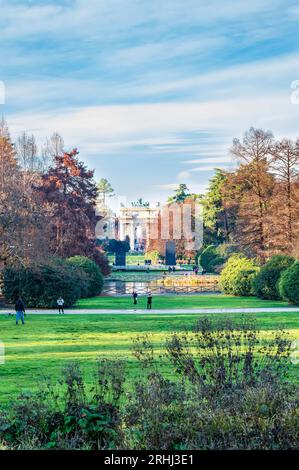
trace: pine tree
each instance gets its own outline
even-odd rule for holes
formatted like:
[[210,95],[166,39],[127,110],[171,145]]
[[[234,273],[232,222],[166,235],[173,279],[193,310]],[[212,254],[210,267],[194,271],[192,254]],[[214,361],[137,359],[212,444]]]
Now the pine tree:
[[201,199],[203,206],[203,212],[205,235],[204,234],[205,244],[210,245],[208,244],[230,243],[230,236],[234,228],[235,222],[235,211],[227,192],[228,186],[228,180],[229,174],[220,169],[216,169],[216,173],[209,182],[209,187],[207,192]]
[[105,205],[107,195],[108,197],[112,197],[114,194],[114,190],[108,180],[104,178],[102,178],[99,182],[97,187],[99,195],[100,195],[102,204]]

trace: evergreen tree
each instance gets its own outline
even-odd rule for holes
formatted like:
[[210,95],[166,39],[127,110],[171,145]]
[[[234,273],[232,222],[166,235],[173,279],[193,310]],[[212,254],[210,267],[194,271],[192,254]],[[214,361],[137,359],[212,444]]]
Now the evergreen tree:
[[179,186],[175,191],[175,195],[169,198],[168,201],[170,203],[181,203],[185,201],[187,197],[190,197],[190,193],[188,188],[186,184],[179,184]]
[[97,187],[98,191],[99,194],[101,198],[101,202],[105,205],[107,195],[108,197],[112,197],[114,194],[114,190],[108,180],[104,178],[102,178],[99,182]]
[[225,190],[228,180],[228,174],[220,169],[216,169],[215,175],[212,178],[209,183],[209,187],[207,193],[200,198],[203,205],[203,212],[205,235],[205,244],[215,243],[216,244],[229,242],[231,233],[234,227],[236,217],[231,205],[227,203],[227,200]]

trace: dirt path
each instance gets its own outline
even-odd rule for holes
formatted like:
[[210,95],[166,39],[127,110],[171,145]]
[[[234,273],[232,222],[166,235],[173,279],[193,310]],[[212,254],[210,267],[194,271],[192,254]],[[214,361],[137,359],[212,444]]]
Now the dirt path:
[[[101,315],[106,314],[111,315],[118,314],[122,315],[131,314],[172,314],[198,314],[241,313],[274,313],[299,312],[299,307],[279,307],[271,308],[265,307],[267,308],[226,308],[222,309],[216,308],[183,309],[154,309],[150,310],[142,309],[79,309],[65,309],[65,315]],[[59,316],[57,310],[51,309],[44,310],[36,309],[28,309],[26,313],[29,315],[55,315]],[[0,309],[0,315],[7,315],[14,313],[13,310],[5,309]]]

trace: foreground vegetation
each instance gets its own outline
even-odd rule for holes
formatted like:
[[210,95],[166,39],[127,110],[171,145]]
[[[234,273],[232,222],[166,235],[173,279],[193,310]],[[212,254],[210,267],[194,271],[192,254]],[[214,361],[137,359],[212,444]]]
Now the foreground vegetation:
[[[131,348],[133,339],[144,333],[150,334],[157,351],[161,350],[165,336],[174,331],[189,331],[194,328],[198,319],[204,315],[187,314],[175,315],[170,313],[156,315],[148,314],[115,315],[111,314],[101,315],[73,315],[69,316],[43,315],[27,316],[25,326],[20,325],[16,327],[13,318],[1,314],[0,321],[1,341],[5,343],[6,361],[5,365],[0,365],[0,395],[1,401],[7,403],[10,399],[15,398],[21,391],[31,391],[36,389],[46,376],[56,379],[66,362],[77,361],[82,367],[86,383],[91,383],[92,377],[92,367],[97,357],[103,357],[109,359],[121,358],[127,361],[126,372],[127,382],[131,383],[139,374],[138,364],[132,353]],[[250,316],[255,317],[263,339],[267,340],[271,331],[275,331],[282,326],[289,334],[290,339],[299,339],[299,323],[298,312],[285,312],[283,313],[258,313]],[[242,314],[213,314],[212,319],[232,318],[238,322],[242,318]],[[294,365],[291,369],[293,380],[299,380],[298,367]],[[161,370],[170,377],[171,372],[168,366],[161,365]]]
[[113,361],[101,358],[93,362],[91,383],[86,382],[78,363],[72,363],[64,367],[59,381],[52,378],[36,393],[19,393],[19,399],[13,401],[7,409],[0,407],[0,441],[3,447],[10,449],[145,449],[174,450],[199,449],[297,449],[299,436],[298,389],[289,380],[291,343],[287,333],[278,330],[261,334],[253,321],[245,319],[233,322],[229,319],[214,322],[202,317],[196,324],[188,326],[189,332],[177,332],[163,337],[163,345],[158,352],[154,340],[145,335],[134,337],[132,354],[138,371],[127,389],[128,375],[126,371],[127,357]]

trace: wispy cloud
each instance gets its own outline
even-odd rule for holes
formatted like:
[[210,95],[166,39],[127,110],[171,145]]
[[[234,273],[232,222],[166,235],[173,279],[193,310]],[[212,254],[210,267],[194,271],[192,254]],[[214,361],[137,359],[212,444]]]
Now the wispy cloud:
[[208,158],[195,159],[191,160],[184,161],[184,163],[189,164],[193,164],[202,163],[200,164],[209,163],[217,164],[220,163],[227,163],[231,162],[231,156],[227,155],[229,156],[220,156],[218,157],[212,156]]
[[1,56],[3,80],[6,87],[6,105],[0,108],[7,116],[14,138],[25,129],[36,134],[40,143],[53,131],[62,133],[68,146],[77,146],[86,160],[96,167],[98,173],[112,179],[117,190],[142,192],[145,187],[165,191],[182,179],[186,179],[190,185],[204,186],[212,168],[232,164],[227,151],[233,137],[239,136],[251,125],[270,128],[279,136],[295,137],[298,133],[299,107],[290,104],[290,83],[299,78],[299,48],[294,39],[297,34],[298,5],[296,0],[273,0],[269,3],[258,0],[246,0],[242,2],[215,0],[208,2],[201,0],[126,0],[76,0],[50,0],[46,1],[0,0]]
[[[194,168],[190,169],[189,172],[211,172],[215,170],[215,169],[219,167],[219,165],[207,165],[205,166],[201,166]],[[224,165],[220,165],[223,169],[225,167]]]

